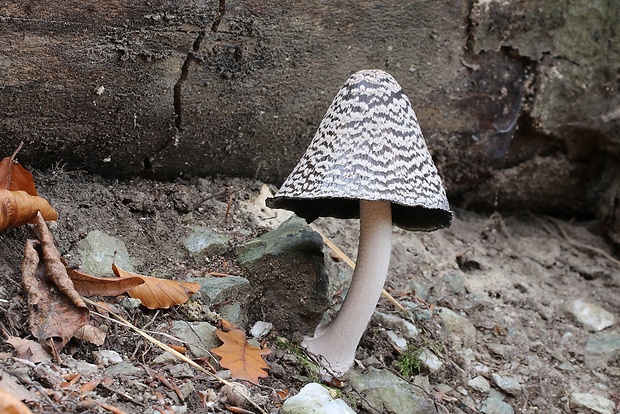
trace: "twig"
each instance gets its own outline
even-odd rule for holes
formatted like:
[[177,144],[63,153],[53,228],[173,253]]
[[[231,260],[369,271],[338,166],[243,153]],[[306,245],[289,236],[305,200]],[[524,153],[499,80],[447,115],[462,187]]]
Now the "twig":
[[147,333],[132,324],[119,314],[117,314],[86,298],[82,298],[85,302],[98,308],[104,309],[107,312],[122,322],[128,327],[141,336],[150,342],[184,362],[187,363],[196,369],[215,379],[224,385],[228,385],[243,397],[262,414],[267,414],[257,403],[253,401],[249,395],[244,391],[234,387],[232,383],[212,373],[189,358],[167,345],[161,342]]
[[[331,249],[341,258],[353,269],[355,269],[355,263],[333,242],[313,224],[311,224],[310,227],[319,234],[322,238],[325,244]],[[410,317],[409,311],[389,293],[384,289],[382,289],[381,294],[396,307],[404,313],[409,317]]]

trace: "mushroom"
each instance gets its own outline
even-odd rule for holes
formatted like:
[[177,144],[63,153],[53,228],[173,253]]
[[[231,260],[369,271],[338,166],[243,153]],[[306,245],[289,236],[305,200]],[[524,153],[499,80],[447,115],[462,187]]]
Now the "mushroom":
[[382,70],[363,70],[352,75],[335,97],[306,152],[273,198],[267,199],[268,207],[290,209],[309,223],[319,217],[360,218],[360,231],[357,261],[350,288],[336,318],[328,324],[317,327],[313,337],[306,337],[301,344],[319,360],[327,372],[340,377],[354,364],[355,351],[376,307],[387,276],[391,251],[392,224],[407,230],[430,231],[451,226],[452,216],[444,188],[428,150],[411,104],[394,78]]

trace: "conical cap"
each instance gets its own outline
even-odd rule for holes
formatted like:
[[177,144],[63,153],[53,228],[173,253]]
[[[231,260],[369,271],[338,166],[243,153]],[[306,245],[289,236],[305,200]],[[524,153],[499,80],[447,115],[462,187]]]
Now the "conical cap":
[[410,102],[395,79],[387,73],[379,70],[363,70],[352,75],[338,93],[330,106],[306,152],[273,198],[267,200],[269,207],[289,209],[310,222],[321,216],[344,218],[359,218],[359,199],[389,201],[393,203],[392,212],[394,224],[404,229],[429,231],[450,226],[452,216],[444,188],[428,150]]

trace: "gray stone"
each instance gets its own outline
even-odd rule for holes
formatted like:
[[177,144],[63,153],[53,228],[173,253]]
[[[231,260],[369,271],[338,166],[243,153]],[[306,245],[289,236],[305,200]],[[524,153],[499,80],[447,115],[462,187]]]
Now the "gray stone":
[[217,310],[221,317],[243,327],[244,327],[248,320],[247,308],[249,304],[252,293],[252,287],[247,279],[238,276],[214,277],[208,276],[207,277],[193,278],[187,280],[199,283],[201,287],[197,294],[202,303],[210,307],[216,304],[224,304],[218,307]]
[[491,390],[488,397],[484,400],[482,405],[481,412],[487,414],[514,414],[514,410],[512,406],[507,403],[503,401],[504,395],[496,391]]
[[310,229],[304,220],[294,216],[275,229],[235,249],[235,254],[240,265],[247,269],[254,289],[255,299],[249,303],[249,311],[252,319],[263,319],[272,322],[275,330],[287,332],[311,332],[318,324],[323,313],[331,302],[327,293],[328,281],[324,265],[323,242],[319,234]]
[[502,390],[510,394],[516,394],[520,393],[523,387],[516,378],[502,375],[497,373],[493,373],[492,378],[496,385]]
[[144,375],[144,369],[141,367],[135,365],[128,361],[124,360],[122,362],[112,365],[107,368],[104,373],[112,377],[124,378],[131,377],[140,377]]
[[201,287],[199,292],[202,303],[208,306],[221,303],[233,298],[242,302],[246,303],[252,288],[248,280],[239,276],[214,277],[209,276],[197,278],[189,278],[188,281],[199,283]]
[[573,407],[586,408],[592,410],[600,414],[613,414],[616,406],[614,402],[602,396],[594,394],[573,392],[570,396],[571,405],[575,406]]
[[280,414],[352,414],[356,413],[341,399],[334,399],[330,394],[328,390],[319,384],[315,383],[309,383],[302,388],[298,394],[287,399],[281,407]]
[[93,352],[93,355],[97,364],[106,367],[110,365],[114,365],[119,363],[123,361],[123,359],[117,351],[111,350],[102,350]]
[[200,358],[209,355],[208,350],[209,350],[220,345],[220,339],[215,335],[216,327],[207,322],[196,322],[174,321],[170,330],[170,334],[176,337],[188,346],[193,356]]
[[615,316],[601,307],[595,304],[588,303],[580,299],[576,299],[571,302],[568,309],[569,311],[578,322],[582,324],[588,329],[594,331],[600,331],[614,324],[615,322]]
[[488,393],[490,390],[490,383],[484,377],[480,376],[477,376],[469,380],[467,384],[472,388],[482,393]]
[[206,256],[215,256],[220,255],[227,251],[229,247],[230,241],[228,237],[222,234],[217,233],[209,228],[202,226],[194,225],[190,227],[190,231],[185,238],[183,238],[182,243],[193,259],[195,263],[201,263]]
[[124,242],[117,238],[109,235],[98,230],[90,231],[84,239],[77,243],[78,253],[81,263],[80,271],[96,276],[113,276],[112,265],[114,263],[125,271],[136,272],[130,260],[128,252]]
[[422,367],[426,368],[429,372],[434,373],[440,370],[443,364],[443,363],[433,352],[428,349],[424,349],[418,356],[418,359]]
[[393,329],[399,332],[403,338],[408,339],[412,339],[418,336],[419,331],[416,326],[412,323],[400,317],[395,315],[382,313],[377,311],[373,312],[373,319],[377,321],[389,329]]
[[441,307],[437,307],[437,312],[442,322],[445,329],[461,338],[464,343],[469,344],[475,341],[476,335],[476,329],[472,323],[465,317],[459,315],[450,309]]
[[404,380],[387,370],[382,370],[371,367],[363,373],[353,369],[346,374],[345,378],[349,380],[353,388],[363,396],[363,405],[367,404],[380,412],[398,414],[438,414],[433,401],[423,390]]
[[453,272],[455,273],[450,273],[444,276],[443,280],[449,288],[452,294],[458,294],[464,291],[465,283],[465,278],[463,272]]
[[591,369],[607,367],[612,359],[616,358],[620,358],[620,334],[616,332],[602,332],[592,336],[587,341],[584,354],[587,367]]

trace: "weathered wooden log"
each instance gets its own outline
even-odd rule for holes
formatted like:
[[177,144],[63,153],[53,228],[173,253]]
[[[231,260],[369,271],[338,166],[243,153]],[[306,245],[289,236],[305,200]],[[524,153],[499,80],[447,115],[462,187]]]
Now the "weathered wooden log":
[[30,167],[46,168],[59,165],[110,176],[126,177],[139,174],[157,178],[214,174],[254,176],[277,183],[286,176],[304,151],[334,95],[350,74],[365,67],[387,70],[398,80],[411,100],[453,204],[479,208],[521,209],[533,207],[542,212],[592,215],[618,197],[618,155],[620,151],[620,51],[618,2],[573,2],[520,0],[509,2],[426,0],[408,1],[288,2],[246,0],[121,2],[93,0],[54,3],[17,0],[0,4],[0,147],[8,154],[23,140],[26,144],[19,158]]

